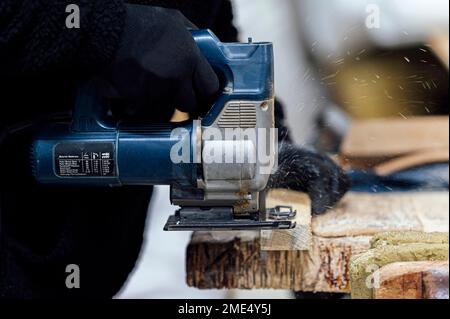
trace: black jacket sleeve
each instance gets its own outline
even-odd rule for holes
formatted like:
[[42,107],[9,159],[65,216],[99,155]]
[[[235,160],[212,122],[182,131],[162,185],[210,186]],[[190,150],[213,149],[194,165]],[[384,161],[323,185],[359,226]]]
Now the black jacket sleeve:
[[[15,0],[1,0],[0,5],[0,67],[5,74],[15,75],[21,73],[37,73],[63,70],[69,68],[73,69],[81,67],[89,69],[103,65],[111,59],[118,47],[122,30],[124,25],[125,13],[124,4],[122,0]],[[80,10],[80,28],[67,28],[66,20],[70,13],[65,12],[68,4],[76,4]]]

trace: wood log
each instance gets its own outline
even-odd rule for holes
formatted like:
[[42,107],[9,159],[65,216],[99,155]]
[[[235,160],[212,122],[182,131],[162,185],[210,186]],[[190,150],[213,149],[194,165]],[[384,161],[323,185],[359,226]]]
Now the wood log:
[[364,251],[369,248],[370,237],[365,236],[333,239],[314,237],[311,251],[288,250],[284,251],[262,251],[258,232],[243,232],[239,233],[221,232],[196,232],[193,237],[187,249],[187,285],[203,289],[220,289],[224,288],[251,289],[266,288],[287,289],[303,291],[350,292],[350,282],[348,267],[350,256]]
[[[347,194],[337,208],[324,215],[312,217],[312,245],[310,251],[262,251],[259,232],[195,232],[187,249],[186,269],[187,273],[187,282],[189,286],[205,289],[236,288],[241,289],[263,288],[290,289],[298,291],[350,292],[349,260],[351,256],[369,250],[372,236],[385,231],[401,230],[432,231],[448,231],[449,219],[449,197],[447,192],[439,193],[360,194],[354,193]],[[422,207],[421,200],[426,201],[432,207]],[[361,200],[366,200],[364,205],[357,204]],[[398,196],[402,198],[399,205],[390,202],[399,203]],[[411,201],[418,204],[407,204]]]
[[389,264],[404,261],[425,261],[448,260],[448,247],[449,237],[448,232],[444,233],[435,232],[433,233],[428,233],[413,231],[402,231],[398,232],[388,232],[374,235],[371,241],[371,249],[358,255],[351,256],[350,265],[351,291],[352,298],[374,298],[374,289],[379,283],[379,269]]
[[448,260],[448,252],[449,248],[448,244],[407,243],[409,244],[390,245],[382,246],[371,249],[358,255],[352,256],[350,264],[351,294],[353,299],[372,299],[374,295],[373,289],[376,285],[371,281],[375,279],[374,274],[378,269],[384,266],[395,262],[408,261],[433,261]]
[[292,220],[296,222],[296,227],[291,230],[265,230],[261,231],[261,250],[309,250],[312,244],[311,221],[311,205],[310,200],[307,194],[281,189],[276,189],[269,192],[266,199],[266,208],[272,208],[281,205],[291,206],[296,212],[296,217]]
[[449,262],[448,261],[434,262],[427,261],[423,262],[399,262],[386,265],[377,271],[374,275],[377,279],[378,283],[374,290],[374,299],[449,299]]

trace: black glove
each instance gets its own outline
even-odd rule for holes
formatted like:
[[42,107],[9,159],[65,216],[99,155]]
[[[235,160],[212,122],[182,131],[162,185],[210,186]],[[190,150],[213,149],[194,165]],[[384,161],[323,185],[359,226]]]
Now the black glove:
[[350,188],[350,181],[343,171],[329,158],[320,154],[300,149],[289,143],[281,143],[279,149],[279,164],[276,172],[269,178],[268,188],[284,188],[291,189],[308,193],[311,199],[313,214],[322,214],[328,209],[334,206]]
[[133,5],[126,5],[127,18],[120,48],[113,62],[106,70],[103,77],[103,95],[126,100],[121,109],[114,111],[123,113],[120,116],[167,122],[171,117],[175,108],[191,114],[206,104],[211,104],[219,88],[219,81],[214,71],[199,49],[188,30],[195,27],[177,10],[149,6]]

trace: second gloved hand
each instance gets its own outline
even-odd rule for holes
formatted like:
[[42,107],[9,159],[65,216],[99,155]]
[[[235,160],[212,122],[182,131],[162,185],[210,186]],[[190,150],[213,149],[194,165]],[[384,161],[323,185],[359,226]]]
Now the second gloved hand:
[[349,179],[342,170],[329,158],[323,155],[313,152],[301,149],[289,143],[281,143],[279,149],[279,162],[277,171],[269,178],[268,188],[282,188],[291,189],[308,193],[311,199],[312,205],[312,214],[322,214],[328,209],[334,206],[350,188],[350,183]]
[[219,88],[219,81],[214,71],[195,43],[188,28],[195,28],[179,11],[157,7],[136,5],[127,5],[127,16],[120,48],[113,62],[104,72],[103,79],[104,95],[108,97],[123,100],[122,106],[117,111],[121,118],[128,118],[159,122],[168,122],[174,112],[175,108],[187,113],[196,113],[198,107],[211,103]]

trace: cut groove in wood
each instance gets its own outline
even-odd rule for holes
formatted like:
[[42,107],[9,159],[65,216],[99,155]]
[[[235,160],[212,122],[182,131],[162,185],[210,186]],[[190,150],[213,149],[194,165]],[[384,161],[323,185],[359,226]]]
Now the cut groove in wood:
[[266,200],[266,208],[272,208],[281,205],[291,206],[296,212],[296,217],[292,220],[296,222],[296,228],[289,230],[261,230],[261,249],[266,251],[273,250],[309,250],[312,244],[311,240],[312,236],[311,231],[311,205],[310,200],[307,194],[297,192],[289,190],[279,189],[269,191]]

